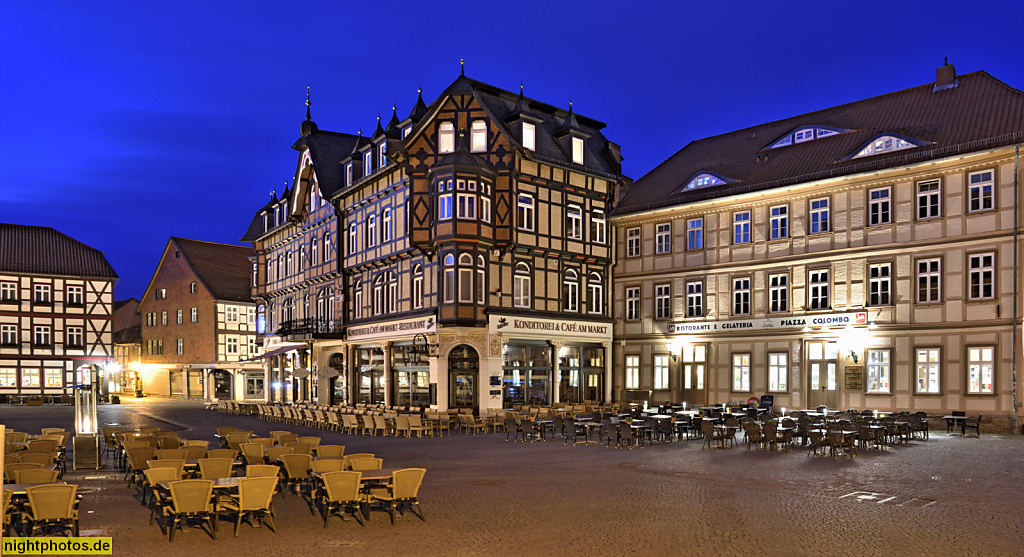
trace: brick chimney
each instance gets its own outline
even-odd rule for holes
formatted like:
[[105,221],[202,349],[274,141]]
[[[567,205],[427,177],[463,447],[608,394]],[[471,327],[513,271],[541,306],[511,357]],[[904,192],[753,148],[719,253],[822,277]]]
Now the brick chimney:
[[954,65],[948,63],[948,58],[945,58],[943,66],[937,68],[936,73],[936,82],[935,89],[939,90],[954,86],[956,85],[957,77],[956,71]]

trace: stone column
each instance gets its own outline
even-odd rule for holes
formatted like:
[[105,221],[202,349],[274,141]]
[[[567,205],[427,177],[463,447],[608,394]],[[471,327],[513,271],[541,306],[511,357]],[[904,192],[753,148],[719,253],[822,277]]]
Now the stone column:
[[552,345],[553,354],[552,373],[553,371],[552,384],[552,406],[556,403],[560,402],[560,359],[561,357],[560,350],[567,343],[563,340],[553,340],[548,342]]
[[392,343],[388,341],[382,341],[379,344],[383,352],[384,364],[383,380],[384,386],[384,403],[386,407],[393,405],[393,398],[391,380],[391,357]]
[[612,358],[612,341],[605,341],[601,343],[604,350],[605,373],[604,396],[603,404],[611,404],[612,400],[613,383]]

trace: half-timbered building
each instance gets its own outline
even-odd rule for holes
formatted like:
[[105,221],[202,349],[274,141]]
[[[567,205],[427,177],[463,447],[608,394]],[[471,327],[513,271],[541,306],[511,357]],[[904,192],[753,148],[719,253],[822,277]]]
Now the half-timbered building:
[[213,400],[244,400],[248,391],[247,372],[262,373],[262,366],[244,361],[257,354],[256,305],[250,295],[250,249],[246,246],[234,245],[171,237],[140,303],[142,352],[139,377],[145,393],[174,397]]
[[618,230],[615,303],[617,350],[615,369],[626,398],[708,404],[748,401],[749,396],[773,395],[776,408],[843,408],[922,411],[940,416],[956,410],[985,415],[986,427],[1008,428],[1020,400],[1021,300],[1018,269],[1024,253],[1020,239],[1021,181],[1018,146],[1024,138],[1024,95],[982,71],[958,76],[951,65],[941,66],[933,83],[695,141],[635,182],[611,218]]
[[[111,326],[114,285],[118,277],[103,253],[52,228],[0,223],[0,396],[17,397],[70,394],[70,387],[86,380],[81,368],[86,365],[98,365],[102,371],[113,358]],[[106,391],[106,381],[100,385],[101,393]]]
[[[259,211],[245,238],[252,239],[267,215],[264,237],[280,226],[280,238],[256,241],[255,290],[267,289],[268,331],[281,341],[308,341],[308,362],[297,347],[280,347],[297,353],[291,368],[317,382],[338,374],[317,396],[322,402],[494,409],[520,403],[547,404],[557,401],[607,400],[610,388],[611,323],[607,297],[612,250],[606,216],[622,181],[619,148],[605,138],[599,121],[461,76],[428,106],[420,95],[408,117],[400,120],[396,112],[367,136],[324,133],[308,117],[296,148],[311,161],[312,177],[303,180],[300,170],[289,192],[292,223],[271,224],[271,215],[283,202],[276,199]],[[342,339],[295,338],[287,323],[299,317],[283,288],[273,287],[278,275],[266,268],[282,259],[265,246],[278,245],[310,224],[307,208],[313,183],[335,211],[337,228],[330,231],[337,257],[333,275],[314,273],[333,289],[335,330],[345,330]],[[333,149],[314,150],[315,144],[331,141]],[[312,276],[284,281],[313,281]],[[280,381],[285,389],[295,379]]]

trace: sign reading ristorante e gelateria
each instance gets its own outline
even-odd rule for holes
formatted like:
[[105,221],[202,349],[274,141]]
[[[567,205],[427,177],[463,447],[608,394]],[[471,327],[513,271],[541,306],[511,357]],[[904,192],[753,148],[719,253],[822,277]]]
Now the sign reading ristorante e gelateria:
[[682,334],[718,332],[728,332],[742,330],[793,329],[832,327],[842,327],[848,325],[868,325],[867,312],[853,312],[851,313],[836,313],[754,319],[747,319],[673,323],[668,325],[667,333]]

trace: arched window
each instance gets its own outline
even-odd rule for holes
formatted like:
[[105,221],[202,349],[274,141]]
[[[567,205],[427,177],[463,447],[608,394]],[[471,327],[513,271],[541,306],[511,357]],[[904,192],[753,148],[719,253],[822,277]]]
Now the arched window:
[[893,135],[881,135],[870,141],[861,148],[852,158],[864,157],[886,152],[894,151],[913,148],[919,145],[900,137]]
[[513,302],[515,307],[524,308],[531,307],[532,296],[531,298],[532,289],[531,286],[532,280],[530,268],[528,264],[519,261],[515,268],[514,283]]
[[473,302],[473,258],[470,254],[464,253],[459,256],[459,302]]
[[487,143],[487,134],[486,123],[482,120],[477,120],[472,123],[471,130],[471,150],[473,153],[486,151]]
[[413,267],[412,274],[412,303],[415,310],[423,307],[423,268],[421,264],[417,264]]
[[385,299],[384,301],[385,291],[384,286],[386,281],[385,274],[380,274],[374,282],[372,294],[373,298],[373,315],[382,315],[385,310]]
[[447,303],[451,303],[455,301],[455,257],[451,254],[447,254],[444,258],[444,267],[443,271],[444,275],[444,301]]
[[311,265],[315,266],[319,264],[319,258],[318,241],[315,237],[310,240],[310,251]]
[[381,222],[382,234],[382,241],[387,242],[392,240],[392,227],[391,208],[385,208],[382,212]]
[[257,324],[256,322],[257,333],[262,334],[266,332],[266,306],[262,304],[257,307]]
[[302,306],[300,308],[300,314],[298,317],[301,319],[306,318],[311,316],[311,309],[309,295],[305,294],[303,298]]
[[450,122],[442,122],[439,127],[438,136],[438,153],[443,154],[454,152],[454,125]]
[[304,246],[300,245],[297,250],[296,257],[296,269],[298,273],[302,273],[305,265],[306,252]]
[[589,313],[596,314],[603,314],[603,280],[600,274],[596,272],[592,272],[589,277],[588,285],[589,291]]
[[286,277],[290,276],[293,272],[293,253],[289,250],[286,255],[286,260],[285,275]]
[[330,233],[325,233],[323,241],[323,261],[325,263],[331,259],[332,255],[332,245]]
[[284,266],[284,254],[279,254],[277,259],[277,280],[281,280],[283,278]]
[[354,318],[359,320],[363,315],[363,307],[364,303],[363,292],[363,286],[361,280],[356,279],[355,291],[354,292],[353,308]]
[[397,312],[398,284],[395,272],[388,272],[386,275],[387,284],[386,301],[385,305],[388,313],[393,313]]
[[486,263],[484,257],[478,254],[477,259],[476,296],[478,304],[486,304],[486,290],[485,283]]
[[567,269],[563,281],[563,311],[574,312],[579,312],[579,282],[578,273],[572,269]]
[[367,248],[377,246],[377,228],[376,215],[371,214],[367,216],[366,227],[367,225]]

